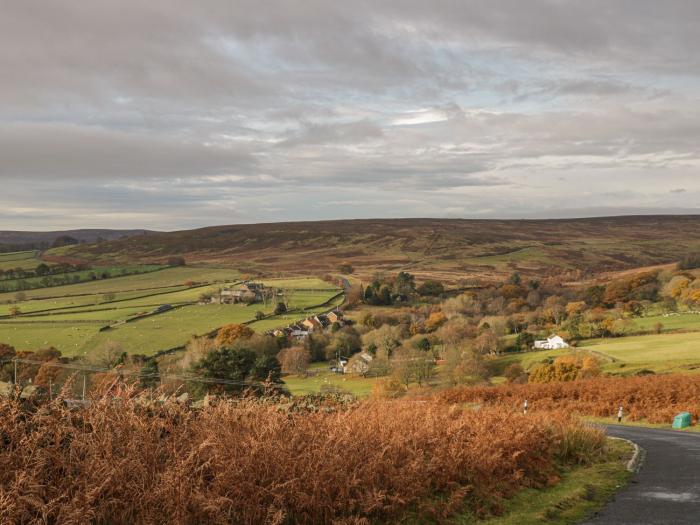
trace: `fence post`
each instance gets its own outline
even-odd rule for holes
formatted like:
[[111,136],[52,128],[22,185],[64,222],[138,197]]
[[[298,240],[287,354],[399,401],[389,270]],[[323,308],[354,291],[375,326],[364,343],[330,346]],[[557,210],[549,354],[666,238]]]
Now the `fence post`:
[[17,385],[17,361],[16,357],[13,361],[14,363],[14,384]]
[[86,390],[86,375],[84,372],[83,379],[82,398],[82,400],[85,400]]

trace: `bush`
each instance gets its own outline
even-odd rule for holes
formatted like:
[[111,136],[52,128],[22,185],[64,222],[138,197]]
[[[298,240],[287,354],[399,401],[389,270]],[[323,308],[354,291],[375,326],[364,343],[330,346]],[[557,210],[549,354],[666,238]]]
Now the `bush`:
[[117,403],[113,396],[97,399],[85,409],[71,411],[59,400],[30,412],[18,400],[0,399],[0,435],[4,436],[0,454],[0,483],[5,503],[0,509],[2,522],[84,522],[87,515],[95,523],[360,523],[400,521],[409,509],[417,522],[444,521],[452,512],[468,510],[480,517],[500,510],[505,499],[526,487],[544,487],[556,476],[558,463],[578,462],[595,455],[603,433],[562,422],[556,424],[534,413],[526,416],[488,407],[476,412],[433,400],[421,404],[411,400],[377,401],[303,409],[297,401],[281,405],[249,400],[221,402],[195,411],[175,403],[158,404],[125,391]]

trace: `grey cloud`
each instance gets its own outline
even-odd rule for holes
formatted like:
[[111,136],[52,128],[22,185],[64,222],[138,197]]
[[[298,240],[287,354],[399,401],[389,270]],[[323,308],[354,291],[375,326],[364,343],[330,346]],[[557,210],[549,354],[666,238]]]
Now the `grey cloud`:
[[40,177],[59,179],[64,178],[99,179],[112,178],[172,177],[214,174],[233,174],[249,170],[255,163],[254,156],[238,148],[224,148],[160,136],[156,137],[143,133],[125,133],[106,129],[50,124],[20,124],[0,127],[0,177],[7,178]]

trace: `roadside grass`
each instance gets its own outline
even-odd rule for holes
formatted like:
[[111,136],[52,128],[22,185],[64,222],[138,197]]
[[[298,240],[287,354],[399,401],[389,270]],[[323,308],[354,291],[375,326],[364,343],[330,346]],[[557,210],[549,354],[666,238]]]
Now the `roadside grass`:
[[603,507],[617,491],[627,484],[631,474],[625,467],[633,452],[631,445],[625,441],[608,439],[607,444],[607,452],[603,460],[587,466],[564,470],[561,474],[561,480],[554,486],[543,490],[537,489],[525,489],[505,504],[505,513],[501,516],[484,520],[478,520],[472,515],[464,515],[453,521],[455,524],[504,525],[538,525],[544,523],[559,525],[576,523],[592,514]]

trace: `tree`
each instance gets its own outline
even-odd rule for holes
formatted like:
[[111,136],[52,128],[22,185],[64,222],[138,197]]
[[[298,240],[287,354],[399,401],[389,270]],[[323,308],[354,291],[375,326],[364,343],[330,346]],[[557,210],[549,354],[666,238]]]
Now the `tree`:
[[167,265],[172,267],[185,266],[186,264],[184,257],[180,256],[170,256],[167,261]]
[[424,296],[433,296],[437,297],[442,295],[444,292],[444,288],[443,284],[437,281],[431,280],[427,280],[420,285],[416,290],[419,295]]
[[395,289],[397,295],[407,298],[409,298],[416,292],[415,277],[411,274],[403,271],[398,273],[395,279],[394,289]]
[[306,348],[299,346],[288,348],[286,348],[279,352],[277,359],[281,366],[281,370],[283,373],[300,375],[306,376],[311,359],[311,353]]
[[9,312],[12,317],[16,317],[20,315],[21,313],[21,309],[17,306],[12,306]]
[[42,276],[47,275],[50,271],[50,270],[49,266],[44,263],[41,263],[36,267],[35,272],[37,276]]
[[262,311],[256,311],[255,316],[255,317],[257,320],[261,320],[265,318],[266,314]]
[[121,344],[115,341],[107,341],[94,351],[89,354],[89,358],[90,362],[102,368],[111,369],[123,362],[127,354]]
[[506,367],[504,374],[508,383],[527,383],[527,375],[520,363],[512,363]]
[[215,344],[217,348],[230,347],[237,339],[248,339],[254,335],[254,331],[247,326],[233,323],[225,326],[220,329],[215,339]]
[[142,388],[154,388],[158,386],[160,382],[158,363],[155,358],[149,358],[144,361],[139,373],[139,380]]
[[445,314],[441,311],[437,311],[431,313],[425,323],[425,329],[430,332],[437,330],[441,326],[447,322],[447,318]]
[[202,393],[216,391],[230,393],[240,393],[248,386],[246,382],[256,362],[256,354],[250,350],[245,349],[219,348],[206,354],[203,358],[192,365],[191,371],[199,377],[215,380],[211,383],[202,383],[194,388],[195,392]]
[[61,235],[54,240],[51,247],[56,248],[66,246],[79,244],[79,240],[70,236],[66,235]]
[[274,315],[279,315],[283,314],[287,312],[287,305],[283,302],[278,302],[274,310]]

